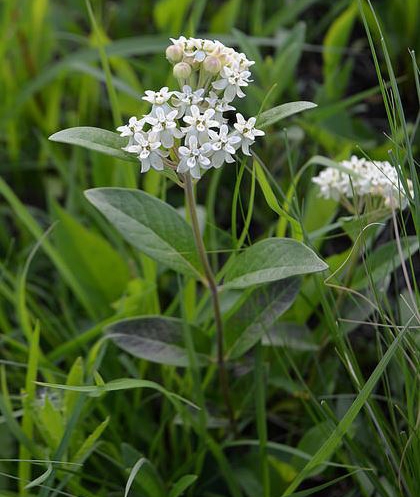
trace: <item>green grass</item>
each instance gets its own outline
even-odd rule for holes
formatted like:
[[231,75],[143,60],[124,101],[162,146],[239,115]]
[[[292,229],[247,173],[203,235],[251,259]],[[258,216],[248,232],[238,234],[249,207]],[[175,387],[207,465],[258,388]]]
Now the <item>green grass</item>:
[[[391,0],[373,6],[364,1],[297,0],[293,3],[256,0],[126,2],[121,6],[106,1],[78,2],[45,0],[3,1],[0,6],[0,169],[0,496],[136,496],[271,497],[308,495],[381,497],[420,496],[419,302],[420,181],[418,175],[418,134],[420,93],[418,59],[420,41],[414,21],[419,10],[416,0],[407,0],[403,8]],[[278,122],[270,121],[252,159],[208,173],[195,189],[204,220],[204,238],[212,267],[220,283],[244,249],[268,237],[287,237],[306,242],[330,265],[330,272],[304,276],[296,300],[252,348],[227,364],[236,428],[232,430],[219,386],[210,293],[190,274],[178,275],[132,247],[84,198],[83,190],[105,186],[138,188],[177,207],[185,206],[181,190],[165,177],[152,173],[141,177],[135,164],[91,151],[47,141],[48,135],[73,126],[95,126],[113,131],[122,118],[147,111],[139,96],[146,89],[175,84],[163,54],[170,35],[208,33],[236,46],[255,61],[254,84],[239,110],[250,116],[292,100],[313,100],[319,107]],[[319,198],[310,180],[320,167],[334,164],[353,153],[397,165],[402,187],[413,179],[414,197],[406,210],[385,213],[369,208],[352,218],[336,203]],[[127,318],[155,316],[181,319],[181,345],[189,367],[158,363],[126,353],[103,335],[106,328]],[[234,343],[246,312],[258,323],[261,303],[270,296],[269,287],[257,295],[250,290],[222,292],[221,302],[227,345]],[[203,350],[213,361],[201,365]]]

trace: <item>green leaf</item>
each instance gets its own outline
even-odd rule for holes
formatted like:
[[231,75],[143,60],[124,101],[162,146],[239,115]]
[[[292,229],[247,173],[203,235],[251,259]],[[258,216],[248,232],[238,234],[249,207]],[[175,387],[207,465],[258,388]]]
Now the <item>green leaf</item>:
[[293,237],[294,238],[300,241],[303,239],[302,229],[298,221],[291,216],[288,212],[281,207],[273,191],[262,167],[258,162],[259,161],[254,161],[254,165],[258,182],[260,186],[267,204],[274,212],[278,214],[280,218],[283,218],[290,222],[292,227]]
[[292,276],[323,271],[329,268],[312,250],[301,243],[295,240],[283,238],[267,238],[244,250],[233,262],[226,274],[223,288],[245,288],[253,285],[260,284],[283,279]]
[[89,455],[93,451],[96,442],[100,437],[106,428],[109,422],[109,416],[103,422],[98,425],[90,435],[86,438],[81,446],[73,457],[71,462],[79,463],[83,462]]
[[188,474],[190,475],[185,475],[178,480],[174,485],[171,490],[169,494],[169,497],[179,497],[184,493],[186,489],[192,485],[197,479],[197,476],[192,474]]
[[129,272],[127,264],[114,248],[101,236],[86,228],[55,202],[53,202],[53,212],[59,221],[53,233],[55,244],[63,260],[73,274],[77,274],[79,282],[92,305],[98,311],[109,308],[109,304],[119,298],[126,288],[129,277]]
[[337,78],[342,70],[340,63],[342,56],[342,49],[347,47],[348,42],[358,10],[357,2],[352,2],[348,8],[341,13],[331,25],[325,37],[323,44],[324,49],[323,52],[324,64],[323,69],[326,89],[327,93],[330,98],[336,98],[340,96],[337,92]]
[[158,199],[140,190],[117,188],[99,188],[85,191],[86,198],[108,219],[127,241],[150,257],[178,272],[200,279],[202,270],[196,249],[191,227],[187,223],[177,212],[173,207]]
[[[366,261],[366,267],[369,272],[369,275],[366,274],[366,268],[362,265],[356,269],[352,282],[352,288],[356,290],[360,290],[365,288],[373,282],[378,283],[383,280],[402,264],[396,241],[390,241],[377,249],[373,254],[365,257]],[[401,238],[401,243],[404,259],[406,259],[419,250],[419,243],[416,236],[409,236],[411,237]]]
[[[331,426],[329,422],[322,422],[310,428],[302,437],[298,444],[297,449],[307,454],[313,456],[332,432]],[[298,471],[301,471],[307,462],[307,459],[295,455],[291,461],[292,466]],[[314,470],[310,475],[313,476],[322,472],[325,468],[327,464],[323,464]]]
[[45,481],[46,481],[52,472],[53,468],[51,464],[48,464],[47,470],[38,477],[23,487],[26,489],[29,489],[40,485]]
[[[80,357],[78,357],[73,364],[67,377],[66,382],[67,385],[82,385],[84,378],[84,370],[83,359]],[[76,405],[78,394],[74,392],[68,391],[64,393],[63,406],[64,416],[68,419],[70,418]]]
[[130,445],[122,442],[121,447],[121,451],[122,461],[126,469],[129,470],[129,475],[126,486],[126,493],[133,486],[137,492],[132,495],[140,495],[143,497],[167,497],[167,492],[164,483],[156,467],[150,460],[146,459],[142,453]]
[[299,290],[300,284],[300,278],[290,278],[256,288],[233,315],[228,319],[225,327],[226,331],[226,339],[228,346],[230,357],[234,359],[240,357],[257,343],[272,326],[275,322],[291,305],[295,299]]
[[141,457],[135,464],[132,468],[130,472],[129,477],[126,484],[124,495],[124,497],[128,497],[131,487],[135,480],[137,475],[141,468],[147,461],[147,459],[143,457]]
[[319,349],[319,346],[314,342],[313,335],[305,325],[299,325],[294,323],[280,322],[272,326],[263,337],[262,342],[263,346],[276,347],[283,347],[299,351],[314,351]]
[[93,396],[97,396],[107,392],[141,388],[146,388],[153,389],[160,392],[171,400],[179,400],[196,408],[196,406],[187,400],[180,396],[167,390],[156,382],[132,378],[120,378],[111,381],[100,386],[94,385],[77,386],[39,382],[35,382],[39,385],[46,387],[69,391],[77,392]]
[[[111,324],[104,330],[109,333],[108,336],[116,345],[133,356],[157,363],[181,367],[189,367],[188,354],[183,342],[183,321],[177,318],[173,318],[156,316],[142,316],[123,320]],[[208,359],[202,354],[196,354],[200,365],[208,363]],[[193,334],[195,338],[199,337],[199,330],[195,330]]]
[[261,113],[257,121],[257,127],[262,128],[266,127],[275,123],[285,118],[303,111],[317,107],[318,106],[314,103],[306,101],[297,101],[280,105]]
[[[111,131],[93,127],[73,127],[55,133],[49,137],[51,141],[70,144],[82,147],[91,150],[102,153],[109,156],[129,162],[139,164],[138,158],[134,155],[121,149],[126,146],[128,142],[127,138],[122,137],[116,133]],[[166,167],[162,173],[174,182],[179,183],[178,177],[174,171]]]
[[122,160],[138,163],[136,156],[125,151],[121,148],[127,146],[128,140],[114,132],[94,127],[73,127],[55,133],[48,138],[52,141],[76,145],[112,156]]

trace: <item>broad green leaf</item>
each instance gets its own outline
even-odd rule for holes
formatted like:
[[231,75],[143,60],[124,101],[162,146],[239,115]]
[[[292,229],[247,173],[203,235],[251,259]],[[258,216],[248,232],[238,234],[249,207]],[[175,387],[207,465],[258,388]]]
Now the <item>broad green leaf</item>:
[[[369,256],[365,256],[367,269],[369,272],[369,277],[364,266],[359,266],[355,272],[352,282],[352,289],[359,290],[366,288],[372,281],[376,283],[380,282],[401,265],[401,260],[396,241],[390,241],[380,247]],[[419,243],[416,236],[412,236],[405,238],[401,238],[402,251],[405,259],[417,252],[419,248]]]
[[201,266],[196,249],[191,227],[177,212],[173,207],[158,199],[140,190],[117,188],[98,188],[85,191],[88,200],[108,219],[127,241],[153,259],[181,273],[200,279],[201,275]]
[[[120,348],[134,356],[156,363],[182,367],[189,367],[188,354],[183,342],[183,325],[182,319],[156,316],[144,316],[121,320],[111,324],[104,330],[108,332],[108,337]],[[200,364],[206,364],[209,360],[202,354],[198,353],[197,357]],[[193,336],[198,339],[200,334],[199,330],[194,330]]]
[[256,288],[233,315],[228,319],[225,326],[227,347],[231,358],[237,358],[241,356],[256,344],[273,325],[276,321],[291,305],[295,299],[299,290],[300,284],[300,278],[290,278],[276,282]]
[[263,336],[262,343],[264,346],[275,347],[284,347],[299,351],[311,351],[318,350],[319,346],[314,342],[313,335],[305,325],[299,325],[294,323],[278,322],[269,329]]
[[245,288],[253,285],[265,283],[283,279],[292,276],[323,271],[329,268],[312,250],[300,242],[291,239],[281,238],[268,238],[257,243],[246,249],[236,257],[226,274],[223,288]]
[[[124,161],[139,164],[139,159],[134,155],[121,149],[126,146],[128,142],[127,138],[122,137],[116,133],[111,131],[93,127],[73,127],[55,133],[49,137],[51,141],[70,144],[74,145],[105,154]],[[176,173],[168,168],[161,172],[174,182],[179,183]]]
[[136,156],[125,151],[121,148],[127,146],[128,140],[114,132],[94,127],[74,127],[57,132],[50,136],[49,140],[56,142],[71,144],[76,145],[112,156],[122,160],[139,163]]
[[173,486],[171,490],[170,489],[169,497],[179,497],[184,494],[185,490],[193,484],[197,479],[197,475],[189,474],[190,475],[185,475],[180,478]]
[[79,282],[97,312],[108,308],[113,301],[119,298],[126,288],[129,277],[129,272],[127,264],[118,253],[104,238],[83,226],[67,212],[54,202],[52,210],[59,221],[53,233],[55,244],[63,260],[73,274],[77,274]]
[[317,107],[318,106],[314,103],[306,101],[297,101],[280,105],[261,113],[258,118],[257,123],[257,127],[262,128],[269,126],[285,118],[303,111]]

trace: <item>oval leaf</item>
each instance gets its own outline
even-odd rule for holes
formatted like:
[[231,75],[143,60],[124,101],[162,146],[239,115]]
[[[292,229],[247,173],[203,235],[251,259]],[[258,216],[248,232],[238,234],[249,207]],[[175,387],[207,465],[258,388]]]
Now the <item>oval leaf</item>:
[[[119,347],[133,356],[157,363],[181,367],[185,367],[189,366],[189,362],[188,355],[183,343],[183,323],[181,319],[155,316],[143,316],[123,320],[113,323],[106,328],[109,338]],[[196,354],[200,365],[208,363],[207,358],[202,354]],[[199,333],[194,333],[194,337],[199,336]]]
[[49,137],[49,140],[57,142],[66,143],[81,146],[85,148],[103,153],[126,161],[139,163],[138,159],[133,155],[121,149],[126,146],[129,140],[113,132],[94,127],[73,127],[55,133]]
[[237,312],[226,322],[226,337],[231,359],[240,357],[257,343],[271,328],[277,320],[291,305],[294,301],[298,293],[300,286],[300,278],[295,277],[256,288],[244,302]]
[[273,124],[285,118],[303,111],[317,107],[317,104],[311,102],[305,101],[297,101],[280,105],[261,113],[258,118],[257,125],[259,128],[263,128]]
[[253,285],[260,284],[283,279],[291,276],[317,272],[326,270],[328,267],[312,250],[301,243],[295,240],[283,238],[268,238],[253,245],[242,252],[235,260],[227,272],[225,279],[223,288],[245,288]]
[[264,335],[262,339],[262,345],[270,347],[282,347],[298,351],[315,351],[319,349],[319,347],[316,343],[309,329],[304,325],[299,325],[294,323],[284,322],[279,322],[270,328]]
[[97,188],[85,191],[86,197],[114,226],[126,240],[150,257],[181,273],[200,279],[202,270],[196,249],[191,227],[177,212],[173,207],[158,199],[140,190],[121,188]]

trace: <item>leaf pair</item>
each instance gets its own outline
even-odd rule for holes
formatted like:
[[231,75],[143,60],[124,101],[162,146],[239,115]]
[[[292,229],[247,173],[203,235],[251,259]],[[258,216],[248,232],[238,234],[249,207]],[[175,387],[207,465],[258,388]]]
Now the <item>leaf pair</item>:
[[[192,230],[189,225],[172,206],[142,191],[118,188],[98,188],[86,191],[87,198],[114,226],[128,242],[150,257],[171,269],[197,279],[201,279],[205,276],[196,249]],[[301,243],[294,240],[278,238],[268,238],[246,249],[234,259],[226,274],[222,289],[244,288],[283,279],[291,276],[325,270],[327,266],[313,251]]]
[[[228,352],[231,358],[238,358],[255,345],[294,300],[299,288],[299,279],[292,276],[325,270],[327,266],[312,250],[296,240],[277,238],[268,238],[247,248],[234,259],[227,271],[220,291],[253,287],[251,294],[246,294],[238,310],[226,323]],[[192,278],[204,279],[204,273],[196,249],[191,227],[173,207],[142,191],[117,188],[100,188],[87,191],[86,196],[114,226],[128,242],[165,266]],[[181,367],[188,367],[189,361],[183,343],[183,322],[179,319],[154,316],[143,317],[114,322],[108,329],[110,338],[122,349],[138,357],[155,362]],[[203,366],[209,362],[210,346],[197,347],[199,363]],[[194,333],[194,337],[200,337],[200,333]]]

